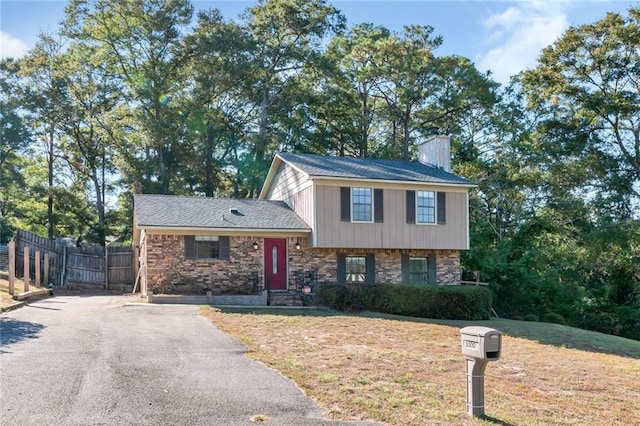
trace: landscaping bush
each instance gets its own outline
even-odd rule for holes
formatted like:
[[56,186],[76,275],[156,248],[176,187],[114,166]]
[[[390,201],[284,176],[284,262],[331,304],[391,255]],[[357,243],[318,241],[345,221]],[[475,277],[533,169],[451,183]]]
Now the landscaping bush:
[[527,314],[522,317],[522,320],[525,321],[537,322],[539,321],[539,317],[535,314],[534,314],[530,313],[532,314]]
[[565,319],[562,315],[552,312],[547,312],[543,317],[543,322],[565,325],[567,324],[567,323]]
[[326,283],[319,286],[317,298],[317,303],[342,311],[367,310],[398,315],[440,319],[481,320],[490,318],[492,303],[491,293],[488,289],[480,287],[438,286],[393,284],[377,284],[373,285],[349,283],[343,284]]

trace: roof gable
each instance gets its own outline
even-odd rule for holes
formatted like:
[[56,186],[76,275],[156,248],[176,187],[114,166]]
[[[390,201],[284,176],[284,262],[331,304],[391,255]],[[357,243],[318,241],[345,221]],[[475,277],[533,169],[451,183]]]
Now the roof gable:
[[298,231],[306,231],[310,230],[308,225],[282,201],[259,200],[253,199],[236,199],[201,197],[190,197],[163,195],[135,194],[134,199],[136,225],[141,228],[151,227],[166,228],[192,228],[242,230],[269,230],[274,229]]

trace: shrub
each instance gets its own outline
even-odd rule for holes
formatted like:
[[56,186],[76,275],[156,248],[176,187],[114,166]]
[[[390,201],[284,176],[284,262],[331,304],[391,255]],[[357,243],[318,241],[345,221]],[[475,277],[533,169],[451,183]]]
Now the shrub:
[[530,313],[532,314],[527,314],[522,317],[523,322],[524,321],[528,321],[537,322],[539,321],[539,317],[535,314]]
[[489,319],[491,313],[492,301],[491,294],[488,289],[480,287],[436,286],[393,284],[377,284],[373,285],[359,284],[342,284],[326,283],[319,286],[316,302],[341,311],[364,310],[407,316],[444,319],[474,320]]
[[543,322],[565,325],[567,324],[567,323],[565,319],[562,315],[552,312],[547,312],[543,317]]

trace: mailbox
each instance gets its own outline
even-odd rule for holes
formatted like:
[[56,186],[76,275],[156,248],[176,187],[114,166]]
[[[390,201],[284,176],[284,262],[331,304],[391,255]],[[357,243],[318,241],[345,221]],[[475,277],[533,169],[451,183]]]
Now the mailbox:
[[476,416],[480,416],[484,415],[484,374],[488,361],[495,361],[500,358],[501,350],[502,332],[491,328],[478,326],[471,326],[460,329],[462,353],[465,359],[467,386],[467,412],[472,415]]
[[470,326],[460,330],[461,336],[462,354],[466,357],[489,361],[495,361],[500,358],[501,346],[501,332],[497,330],[486,327],[476,326]]

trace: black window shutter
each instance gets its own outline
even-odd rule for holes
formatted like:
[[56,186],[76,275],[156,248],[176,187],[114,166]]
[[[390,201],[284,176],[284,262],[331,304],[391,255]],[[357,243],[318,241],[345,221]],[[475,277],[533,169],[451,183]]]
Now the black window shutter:
[[375,274],[376,268],[375,261],[375,257],[374,253],[367,253],[366,256],[366,269],[365,284],[375,284]]
[[337,283],[340,284],[344,284],[346,281],[346,254],[344,253],[337,253]]
[[185,235],[184,239],[185,243],[185,258],[188,259],[195,259],[196,257],[196,251],[195,236],[191,235]]
[[340,187],[340,201],[341,205],[340,209],[341,213],[341,221],[351,221],[351,213],[350,209],[351,205],[351,201],[350,199],[351,195],[350,192],[351,192],[349,187]]
[[384,221],[383,214],[383,189],[374,189],[374,221],[380,223]]
[[402,282],[406,284],[409,283],[409,254],[407,253],[402,253],[401,256],[401,264],[402,278]]
[[430,254],[428,257],[427,261],[428,265],[428,280],[429,284],[437,284],[436,263],[436,254]]
[[219,243],[219,259],[222,260],[229,260],[230,256],[230,237],[228,236],[220,236],[218,241]]
[[416,223],[415,215],[416,211],[415,206],[415,191],[411,190],[406,190],[406,223]]
[[437,192],[437,223],[440,224],[446,224],[446,193],[444,192]]

